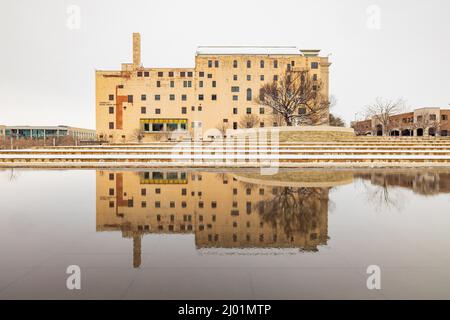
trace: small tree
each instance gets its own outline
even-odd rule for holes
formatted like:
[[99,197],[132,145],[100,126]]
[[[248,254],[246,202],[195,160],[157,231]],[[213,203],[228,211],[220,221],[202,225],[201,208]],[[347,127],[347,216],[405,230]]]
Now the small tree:
[[252,128],[257,127],[260,121],[259,117],[257,115],[251,114],[247,114],[240,118],[239,124],[240,128]]
[[131,137],[133,140],[138,142],[141,143],[144,138],[144,131],[140,128],[136,128],[131,135]]
[[367,118],[374,119],[376,123],[382,125],[383,135],[387,135],[392,125],[394,125],[391,120],[392,116],[399,113],[404,110],[405,103],[403,99],[392,100],[384,99],[378,97],[373,104],[366,106],[365,114]]
[[419,114],[414,124],[414,129],[418,129],[420,128],[424,130],[425,131],[426,129],[434,131],[434,135],[436,136],[438,134],[441,127],[441,122],[439,118],[439,115],[433,114],[428,113],[430,112],[424,112],[420,114]]
[[222,137],[226,137],[227,130],[230,128],[228,127],[230,127],[228,122],[225,122],[223,121],[219,123],[216,127],[216,129],[218,129],[222,135]]
[[322,124],[328,122],[328,114],[330,102],[327,96],[323,94],[323,87],[322,82],[314,79],[307,70],[297,71],[287,70],[280,80],[264,84],[260,89],[259,97],[256,98],[256,103],[269,107],[274,111],[282,116],[284,121],[287,126],[298,125],[305,125]]
[[329,125],[331,126],[344,127],[345,125],[345,123],[343,119],[342,119],[338,116],[336,116],[331,113],[329,115]]

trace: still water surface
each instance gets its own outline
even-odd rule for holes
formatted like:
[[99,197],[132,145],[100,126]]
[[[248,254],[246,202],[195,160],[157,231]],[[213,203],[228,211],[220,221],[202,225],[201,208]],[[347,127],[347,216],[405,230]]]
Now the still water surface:
[[[450,298],[450,171],[429,170],[341,171],[314,170],[302,171],[283,171],[273,176],[260,176],[258,171],[231,171],[157,170],[140,171],[98,170],[0,170],[0,299],[26,298],[178,299],[310,299],[351,298],[385,299],[402,298]],[[77,264],[81,269],[81,290],[67,290],[66,285],[66,267]],[[381,290],[367,290],[368,265],[378,265],[381,270]]]

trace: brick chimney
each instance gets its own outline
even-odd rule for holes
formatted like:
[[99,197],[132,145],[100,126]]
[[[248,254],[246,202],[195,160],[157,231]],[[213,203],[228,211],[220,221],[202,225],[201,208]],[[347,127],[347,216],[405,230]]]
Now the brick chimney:
[[138,33],[133,33],[133,63],[134,67],[139,67],[141,64],[141,59],[140,54],[141,50],[140,39],[140,34]]

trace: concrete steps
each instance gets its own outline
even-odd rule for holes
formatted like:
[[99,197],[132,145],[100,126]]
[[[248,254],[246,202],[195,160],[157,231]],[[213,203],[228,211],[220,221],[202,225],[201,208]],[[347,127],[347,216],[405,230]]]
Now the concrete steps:
[[181,166],[204,167],[259,167],[263,164],[271,166],[288,167],[301,167],[310,166],[314,167],[341,166],[345,167],[360,166],[450,166],[450,143],[436,139],[433,144],[422,140],[419,142],[405,141],[361,143],[356,144],[348,141],[324,143],[285,143],[274,146],[265,146],[250,144],[229,145],[217,144],[192,144],[158,143],[140,145],[91,146],[73,147],[37,148],[25,150],[0,150],[0,166],[5,167],[101,167],[105,166],[112,167],[161,166],[174,167]]

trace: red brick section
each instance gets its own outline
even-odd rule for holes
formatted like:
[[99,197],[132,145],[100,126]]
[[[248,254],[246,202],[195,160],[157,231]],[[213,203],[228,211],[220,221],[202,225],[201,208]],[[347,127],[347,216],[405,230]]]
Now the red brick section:
[[119,207],[122,207],[127,206],[127,201],[123,199],[123,174],[121,173],[117,173],[116,176],[116,214],[118,214]]
[[123,103],[128,101],[128,97],[126,96],[119,96],[118,93],[118,86],[116,86],[116,120],[115,129],[123,129]]
[[[448,110],[441,110],[441,115],[440,128],[441,132],[443,130],[447,130],[448,134],[450,134],[450,110],[446,109]],[[444,115],[446,115],[446,120],[443,120],[442,117]]]

